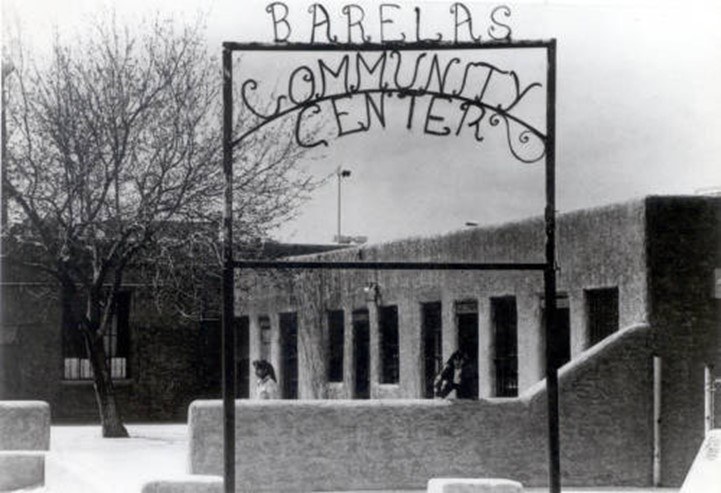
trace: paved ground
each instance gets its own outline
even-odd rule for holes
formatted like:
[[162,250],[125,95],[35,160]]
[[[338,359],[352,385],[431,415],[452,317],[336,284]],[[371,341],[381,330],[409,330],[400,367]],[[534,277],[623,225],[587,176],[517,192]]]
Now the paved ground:
[[[51,445],[46,468],[46,488],[31,490],[35,493],[139,493],[142,483],[152,479],[166,479],[184,475],[187,469],[187,425],[128,425],[132,439],[101,439],[99,426],[52,426],[51,431]],[[677,493],[677,489],[591,488],[564,488],[563,493]],[[528,493],[542,493],[548,490],[539,488],[527,488]],[[419,493],[424,490],[414,491],[389,491],[372,493]]]
[[183,425],[128,425],[132,439],[101,439],[99,426],[51,426],[51,443],[46,472],[46,491],[54,493],[93,493],[97,492],[118,493],[130,493],[139,492],[142,484],[150,479],[169,478],[186,473],[187,455],[187,426]]

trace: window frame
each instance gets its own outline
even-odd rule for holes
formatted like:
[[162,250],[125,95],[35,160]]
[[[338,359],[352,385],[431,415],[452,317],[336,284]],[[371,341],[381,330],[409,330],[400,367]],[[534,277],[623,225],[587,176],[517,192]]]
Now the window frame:
[[[132,377],[129,370],[130,350],[130,341],[132,302],[133,292],[128,289],[121,289],[117,294],[111,309],[111,319],[106,332],[103,336],[103,341],[106,357],[107,366],[110,372],[111,379],[115,381],[126,380]],[[69,307],[63,307],[62,324],[62,350],[63,366],[62,381],[71,382],[91,382],[94,378],[94,373],[92,367],[82,335],[77,327],[72,327],[72,320],[68,313]]]

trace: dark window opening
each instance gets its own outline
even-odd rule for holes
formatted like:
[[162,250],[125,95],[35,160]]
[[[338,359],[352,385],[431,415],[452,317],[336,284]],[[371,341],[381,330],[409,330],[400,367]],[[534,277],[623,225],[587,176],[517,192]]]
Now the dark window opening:
[[588,328],[588,334],[589,346],[596,344],[619,329],[619,293],[618,288],[604,288],[602,289],[595,289],[585,290],[585,299]]
[[370,338],[369,315],[367,310],[359,310],[353,312],[352,316],[353,338],[353,360],[354,378],[353,399],[370,399]]
[[455,313],[458,338],[458,350],[462,351],[468,358],[465,369],[463,368],[460,388],[457,392],[457,397],[467,399],[478,399],[478,371],[479,367],[478,354],[478,304],[476,300],[455,302]]
[[297,348],[298,336],[297,317],[296,313],[281,313],[279,317],[279,325],[281,337],[281,372],[282,398],[287,399],[298,399],[298,357]]
[[399,344],[398,321],[398,312],[396,306],[384,306],[379,308],[379,333],[381,369],[380,374],[380,383],[387,384],[394,384],[399,382]]
[[[567,294],[558,294],[556,298],[556,313],[553,342],[552,353],[557,363],[557,368],[570,361],[571,357],[570,325],[570,304]],[[545,342],[543,347],[545,352],[546,331],[545,324],[545,300],[542,296],[541,301],[541,307],[542,339]]]
[[250,392],[250,378],[249,343],[249,319],[246,315],[235,319],[235,350],[236,372],[236,398],[249,398]]
[[270,361],[271,349],[271,326],[269,317],[264,315],[260,315],[258,320],[260,336],[260,359]]
[[[119,291],[111,309],[111,320],[104,335],[103,340],[107,364],[112,379],[121,379],[129,377],[128,361],[130,341],[130,323],[131,291]],[[62,317],[63,348],[64,366],[63,378],[67,380],[89,380],[93,378],[93,372],[80,328],[74,322],[70,312],[70,307],[64,307]]]
[[222,327],[221,321],[216,319],[204,319],[200,321],[201,343],[202,378],[204,388],[213,392],[219,391],[221,387],[222,363],[221,343]]
[[422,335],[424,362],[424,398],[434,398],[434,381],[435,377],[440,371],[443,365],[442,354],[442,311],[440,302],[434,302],[421,304],[422,326]]
[[327,312],[328,330],[328,382],[343,382],[343,374],[344,334],[344,314],[343,310],[336,310]]
[[514,397],[518,395],[518,372],[517,349],[517,310],[515,296],[506,296],[508,297],[491,298],[491,319],[493,331],[494,366],[495,374],[495,397]]

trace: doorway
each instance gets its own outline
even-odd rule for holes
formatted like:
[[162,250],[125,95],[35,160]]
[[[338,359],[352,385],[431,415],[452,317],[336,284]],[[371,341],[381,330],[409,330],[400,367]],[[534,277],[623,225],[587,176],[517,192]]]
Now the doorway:
[[235,329],[236,333],[235,340],[236,381],[236,398],[249,398],[250,390],[250,382],[249,339],[249,318],[246,316],[235,318]]
[[[570,318],[570,302],[567,294],[563,293],[558,293],[556,299],[556,314],[553,341],[552,353],[556,362],[556,366],[560,368],[571,359],[571,348],[570,331],[571,327]],[[545,348],[546,343],[545,320],[545,315],[546,311],[544,298],[542,298],[541,327],[541,339],[543,343],[542,347]],[[543,359],[545,362],[545,351]]]
[[441,369],[443,364],[442,355],[442,321],[441,302],[433,302],[421,304],[423,353],[424,369],[424,398],[434,398],[434,379]]
[[297,313],[281,313],[279,317],[279,321],[281,341],[281,366],[280,370],[281,378],[281,395],[283,399],[298,399],[298,363],[297,342],[298,338],[297,325]]
[[353,360],[354,378],[353,399],[370,399],[370,335],[369,314],[367,309],[354,311],[352,315],[353,339]]
[[514,397],[518,395],[518,380],[517,309],[515,297],[510,296],[491,298],[491,320],[493,331],[493,342],[495,381],[494,397]]
[[464,370],[465,377],[462,379],[461,386],[457,393],[459,398],[470,399],[478,399],[478,371],[479,367],[478,356],[478,304],[476,300],[470,300],[455,303],[455,310],[458,340],[458,349],[466,354],[468,359],[467,366]]

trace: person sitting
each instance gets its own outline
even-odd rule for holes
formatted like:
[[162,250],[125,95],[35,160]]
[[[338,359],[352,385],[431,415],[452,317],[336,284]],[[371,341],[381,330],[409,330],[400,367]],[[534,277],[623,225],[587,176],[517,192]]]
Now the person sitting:
[[253,361],[253,365],[257,379],[257,395],[259,399],[278,399],[278,387],[274,369],[271,363],[262,359]]

